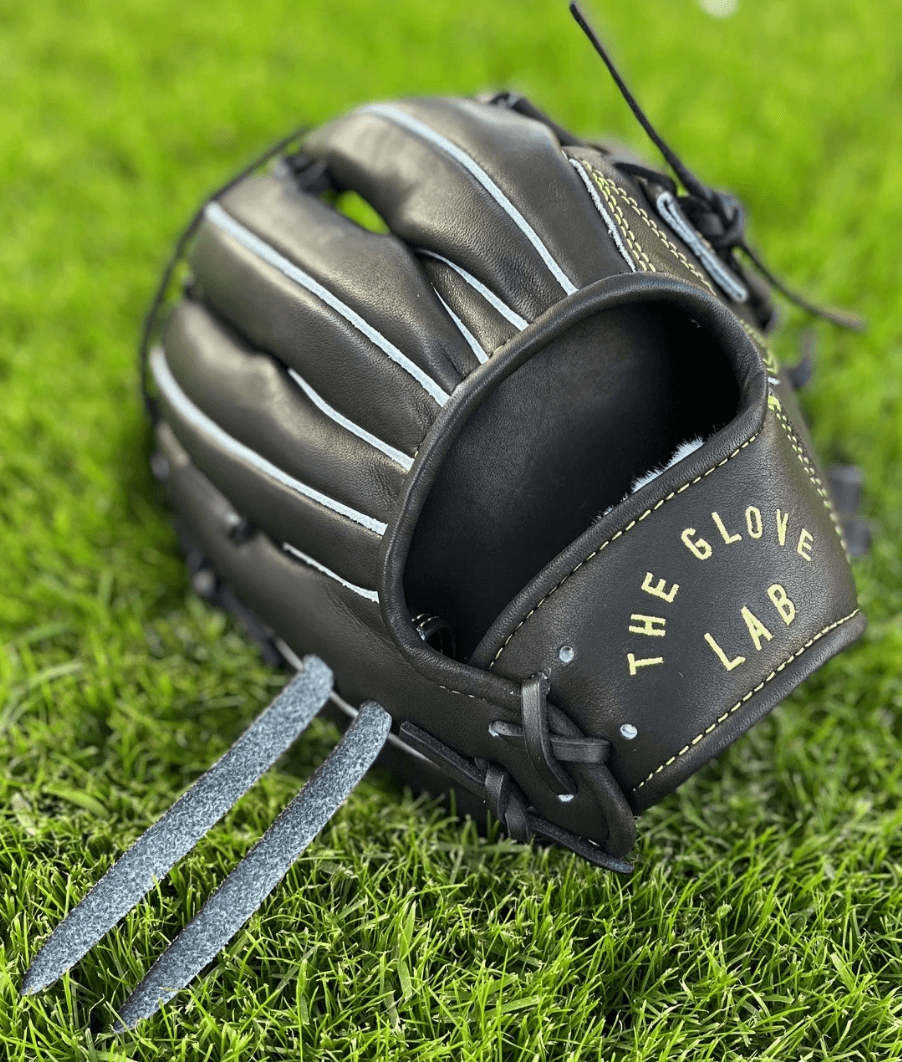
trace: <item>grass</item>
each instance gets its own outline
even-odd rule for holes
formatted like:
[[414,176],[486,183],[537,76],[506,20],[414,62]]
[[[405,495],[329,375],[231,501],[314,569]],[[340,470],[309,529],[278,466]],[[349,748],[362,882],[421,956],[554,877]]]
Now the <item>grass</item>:
[[[524,849],[455,821],[378,773],[366,782],[217,963],[160,1015],[121,1039],[107,1033],[117,1004],[330,748],[336,734],[322,722],[75,971],[45,993],[21,1000],[17,988],[28,962],[53,925],[153,818],[228,745],[280,685],[229,621],[193,598],[145,461],[147,435],[137,398],[134,350],[138,324],[172,237],[204,193],[283,131],[373,98],[515,86],[580,131],[608,131],[648,150],[606,75],[557,0],[336,2],[111,0],[0,2],[0,586],[0,1057],[6,1062],[311,1059],[520,1060],[861,1060],[902,1058],[902,472],[900,244],[902,77],[895,10],[889,0],[764,0],[717,21],[689,0],[596,3],[597,19],[658,126],[709,182],[733,189],[750,207],[755,238],[776,268],[817,298],[862,310],[873,324],[864,337],[822,328],[819,372],[803,399],[825,458],[862,464],[876,546],[855,571],[870,630],[722,757],[640,821],[639,868],[629,881],[598,873],[562,851]],[[803,317],[791,312],[776,349],[792,359]]]

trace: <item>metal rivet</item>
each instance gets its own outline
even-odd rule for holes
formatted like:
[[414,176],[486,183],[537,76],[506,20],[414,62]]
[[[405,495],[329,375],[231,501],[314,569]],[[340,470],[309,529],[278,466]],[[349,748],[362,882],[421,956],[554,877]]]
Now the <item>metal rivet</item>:
[[636,738],[638,734],[638,729],[632,724],[626,723],[620,726],[620,733],[623,738],[627,740],[632,740]]
[[558,654],[559,660],[564,664],[568,664],[572,662],[576,655],[575,650],[571,645],[565,645],[560,648]]

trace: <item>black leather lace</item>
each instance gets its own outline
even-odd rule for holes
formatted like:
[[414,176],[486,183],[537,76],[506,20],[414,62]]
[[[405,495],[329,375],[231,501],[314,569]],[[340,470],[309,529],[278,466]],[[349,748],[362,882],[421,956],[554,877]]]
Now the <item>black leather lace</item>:
[[[867,326],[864,319],[848,311],[818,306],[788,286],[774,274],[748,242],[745,231],[745,215],[741,203],[730,194],[710,188],[686,165],[658,133],[634,97],[593,28],[576,2],[570,2],[570,11],[604,63],[632,112],[682,184],[685,193],[677,195],[677,185],[667,175],[621,160],[616,162],[617,168],[665,188],[675,195],[684,213],[695,228],[721,256],[727,265],[742,276],[742,271],[735,257],[737,251],[743,253],[758,272],[772,287],[810,314],[827,320],[841,327],[861,331]],[[755,303],[755,309],[763,328],[770,324],[773,315],[766,301],[759,297]]]
[[507,769],[499,763],[478,758],[468,760],[419,727],[406,721],[400,728],[401,738],[460,786],[484,800],[511,838],[527,844],[535,834],[567,848],[594,865],[621,873],[630,873],[633,864],[607,851],[628,852],[636,841],[634,817],[620,788],[606,764],[611,745],[606,739],[585,736],[567,716],[547,700],[548,680],[543,673],[526,680],[521,687],[522,725],[500,721],[493,722],[488,730],[493,738],[524,750],[535,770],[559,799],[568,803],[577,792],[577,784],[562,764],[578,764],[581,783],[587,786],[609,829],[605,849],[545,819],[533,809]]

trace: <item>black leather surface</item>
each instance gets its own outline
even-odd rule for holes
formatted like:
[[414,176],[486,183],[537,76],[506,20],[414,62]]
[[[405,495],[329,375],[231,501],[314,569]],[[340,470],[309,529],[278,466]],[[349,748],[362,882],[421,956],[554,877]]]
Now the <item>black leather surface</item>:
[[390,515],[404,476],[404,470],[396,461],[346,429],[318,408],[275,359],[250,348],[238,337],[228,332],[204,307],[186,300],[170,316],[162,339],[171,370],[187,396],[229,434],[298,479],[345,504],[385,522]]
[[[509,110],[462,100],[413,100],[347,116],[312,134],[304,148],[328,162],[334,185],[354,190],[372,203],[396,235],[373,234],[279,178],[248,178],[222,197],[221,210],[321,284],[440,389],[438,399],[342,313],[207,220],[190,253],[196,305],[182,305],[162,338],[178,385],[220,429],[301,482],[387,526],[381,535],[281,484],[163,399],[158,439],[171,464],[170,489],[183,526],[233,592],[296,652],[322,655],[348,703],[378,699],[396,722],[414,722],[457,753],[503,765],[540,816],[604,845],[608,825],[577,764],[568,765],[578,785],[573,801],[561,802],[522,752],[491,735],[492,721],[520,722],[520,683],[543,668],[551,675],[550,699],[584,734],[612,741],[614,776],[637,812],[657,801],[769,709],[814,668],[861,632],[854,587],[792,399],[751,320],[749,311],[716,294],[700,263],[654,216],[640,185],[593,148],[568,148],[591,183],[587,186],[546,125]],[[409,472],[316,408],[288,382],[284,367],[295,368],[334,410],[414,460]],[[471,663],[444,657],[422,641],[410,619],[418,609],[449,615]],[[697,433],[711,436],[700,450],[620,503],[632,477],[667,459],[676,444]],[[228,508],[260,529],[248,541],[228,537]],[[480,295],[457,271],[421,255],[424,248],[445,256],[488,289]],[[442,305],[440,294],[484,349],[485,363]],[[647,579],[680,588],[668,602],[642,586]],[[682,538],[705,540],[712,554],[700,559]],[[284,553],[283,541],[311,556],[313,567]],[[499,300],[525,320],[520,324],[491,304]],[[575,652],[565,666],[558,651],[565,644]]]
[[[337,692],[352,706],[373,698],[390,710],[396,725],[408,719],[439,733],[463,755],[487,757],[515,769],[526,790],[539,794],[536,806],[545,817],[602,844],[607,839],[607,826],[587,788],[567,804],[540,796],[544,785],[519,751],[490,735],[489,726],[495,720],[517,721],[519,714],[519,686],[500,677],[477,671],[459,688],[435,682],[409,665],[400,655],[381,623],[380,605],[364,599],[310,567],[293,560],[261,533],[238,545],[226,535],[219,515],[226,501],[192,462],[164,423],[157,430],[157,441],[170,466],[169,491],[185,526],[210,563],[247,606],[287,642],[297,654],[310,652],[333,661]],[[578,780],[581,772],[577,764],[571,770]]]
[[[770,409],[761,432],[724,463],[655,510],[652,501],[628,531],[584,538],[505,613],[474,655],[474,662],[512,676],[543,670],[551,676],[552,699],[585,730],[612,740],[618,752],[614,769],[639,807],[648,805],[732,741],[760,715],[753,691],[763,692],[783,672],[788,661],[805,657],[832,630],[859,628],[854,586],[836,529],[816,485],[777,409]],[[557,651],[564,644],[574,649],[573,661],[562,664]],[[635,726],[638,735],[629,741],[620,732],[624,724]]]
[[667,306],[636,306],[598,314],[559,337],[499,386],[474,415],[448,455],[425,505],[412,542],[404,586],[411,610],[441,614],[451,622],[464,660],[506,604],[566,546],[588,529],[595,519],[627,494],[634,477],[667,462],[680,443],[696,437],[708,437],[729,421],[738,410],[738,389],[729,364],[709,335],[694,325],[686,313]]
[[190,423],[162,396],[164,414],[174,433],[192,460],[229,501],[238,514],[262,529],[278,543],[288,542],[357,585],[366,588],[374,587],[378,552],[381,540],[379,535],[314,500],[309,499],[270,477],[263,475],[207,434]]
[[473,365],[469,350],[425,282],[411,251],[395,236],[371,232],[349,219],[318,198],[301,193],[286,179],[260,177],[234,187],[221,201],[224,210],[288,258],[298,264],[405,353],[449,392]]
[[479,343],[485,353],[489,356],[515,335],[518,329],[450,266],[426,255],[421,255],[420,263],[430,282]]
[[[232,238],[205,221],[190,260],[205,301],[254,344],[298,370],[327,401],[406,452],[414,452],[435,415],[436,402],[413,378],[330,307],[235,242]],[[240,196],[225,199],[225,208],[233,208],[259,193],[264,196],[258,213],[246,208],[237,218],[271,242],[276,232],[280,233],[279,250],[309,273],[312,254],[304,239],[305,225],[317,216],[326,229],[351,236],[336,240],[337,261],[348,268],[336,293],[352,301],[374,327],[389,325],[387,338],[449,392],[461,378],[448,349],[465,365],[473,356],[423,279],[414,257],[406,252],[399,262],[400,245],[391,238],[366,231],[314,198],[285,190],[284,195],[297,200],[300,222],[292,232],[283,227],[269,191],[280,183],[251,180]],[[371,244],[387,252],[384,261],[376,251],[364,256],[362,246]]]
[[[306,149],[327,160],[338,180],[370,201],[394,232],[411,245],[429,248],[449,257],[490,287],[528,321],[538,315],[566,294],[532,246],[493,199],[481,189],[474,190],[473,178],[461,165],[421,137],[384,118],[364,111],[355,111],[311,134]],[[468,153],[480,165],[530,222],[566,275],[578,286],[627,269],[580,180],[547,127],[506,110],[462,100],[418,99],[392,103],[391,107],[417,119]]]

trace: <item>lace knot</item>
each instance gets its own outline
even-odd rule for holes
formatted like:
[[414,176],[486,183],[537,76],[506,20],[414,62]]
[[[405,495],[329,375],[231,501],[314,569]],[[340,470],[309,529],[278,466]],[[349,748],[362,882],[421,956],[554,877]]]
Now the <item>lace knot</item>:
[[504,824],[507,834],[513,839],[523,843],[528,843],[532,836],[525,800],[508,771],[497,763],[488,763],[486,769],[484,784],[484,795],[489,808],[493,815]]
[[712,190],[712,198],[709,202],[694,195],[680,196],[680,204],[696,230],[718,251],[729,251],[738,246],[743,246],[745,239],[745,212],[740,202],[733,196],[726,192]]

